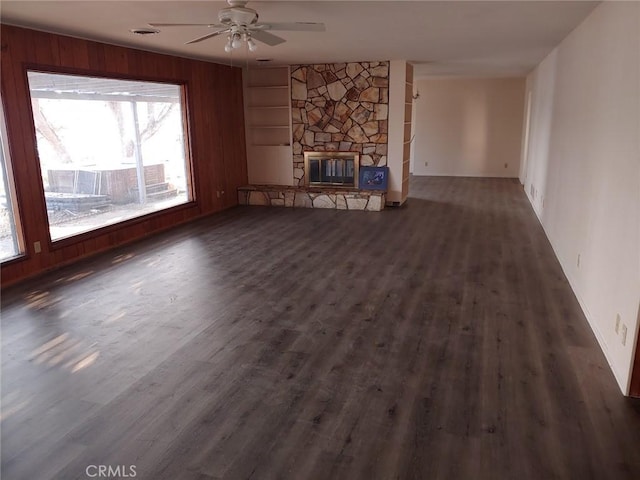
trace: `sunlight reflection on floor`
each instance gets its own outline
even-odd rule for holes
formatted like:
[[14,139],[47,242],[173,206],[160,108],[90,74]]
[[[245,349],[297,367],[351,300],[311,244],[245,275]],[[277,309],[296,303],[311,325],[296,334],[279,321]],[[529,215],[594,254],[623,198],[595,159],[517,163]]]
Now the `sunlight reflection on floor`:
[[31,352],[29,360],[38,365],[45,364],[50,367],[54,367],[58,366],[73,373],[83,369],[95,363],[99,356],[99,352],[97,348],[97,342],[89,345],[81,339],[73,337],[68,333],[63,333],[45,343]]

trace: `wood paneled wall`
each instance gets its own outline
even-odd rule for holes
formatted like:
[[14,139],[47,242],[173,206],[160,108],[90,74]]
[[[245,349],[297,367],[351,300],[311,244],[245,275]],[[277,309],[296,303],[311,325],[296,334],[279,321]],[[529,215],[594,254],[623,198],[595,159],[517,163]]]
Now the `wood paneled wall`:
[[[16,187],[18,207],[21,215],[26,252],[25,256],[2,265],[1,282],[5,286],[44,271],[149,235],[171,227],[237,205],[236,187],[247,183],[241,69],[210,63],[152,53],[15,27],[1,25],[1,85],[9,149]],[[189,133],[195,202],[157,213],[51,244],[49,237],[47,216],[36,146],[35,129],[31,110],[26,72],[28,68],[130,79],[179,83],[186,84]],[[33,247],[36,240],[41,242],[42,252],[36,254]],[[217,191],[224,192],[218,198]]]

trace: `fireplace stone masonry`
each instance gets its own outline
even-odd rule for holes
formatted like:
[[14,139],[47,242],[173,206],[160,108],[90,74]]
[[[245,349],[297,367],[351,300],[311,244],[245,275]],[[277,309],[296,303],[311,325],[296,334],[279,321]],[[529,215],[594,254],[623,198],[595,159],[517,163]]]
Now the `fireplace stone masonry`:
[[384,209],[386,193],[381,191],[371,191],[353,190],[342,188],[338,189],[288,186],[268,185],[251,185],[238,188],[238,204],[243,205],[250,205],[280,207],[309,208],[315,208],[345,210],[355,210],[380,211]]
[[305,184],[304,152],[356,152],[360,154],[360,166],[370,165],[383,166],[387,165],[388,137],[389,62],[355,62],[335,64],[297,65],[291,66],[291,96],[292,114],[294,179],[300,187]]

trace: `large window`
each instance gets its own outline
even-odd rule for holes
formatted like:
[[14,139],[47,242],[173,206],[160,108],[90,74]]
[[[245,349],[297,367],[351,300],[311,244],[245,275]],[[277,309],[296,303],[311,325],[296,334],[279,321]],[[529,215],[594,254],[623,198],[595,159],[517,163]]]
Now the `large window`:
[[192,199],[185,144],[184,117],[181,85],[121,80],[30,71],[28,75],[42,177],[52,240],[57,240],[188,202]]
[[13,179],[10,171],[9,154],[6,139],[6,133],[3,110],[0,110],[0,173],[1,177],[0,188],[0,260],[2,262],[21,255],[24,251],[22,243],[22,236],[19,231],[17,222],[18,218],[16,205],[14,200]]

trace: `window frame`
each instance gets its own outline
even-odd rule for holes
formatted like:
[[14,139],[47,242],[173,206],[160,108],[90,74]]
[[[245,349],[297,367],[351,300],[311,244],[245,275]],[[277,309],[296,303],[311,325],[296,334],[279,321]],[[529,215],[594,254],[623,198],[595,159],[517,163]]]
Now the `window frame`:
[[26,249],[26,245],[21,212],[12,163],[12,158],[11,145],[9,141],[8,130],[6,120],[4,100],[4,96],[0,91],[0,159],[3,163],[4,177],[2,180],[5,184],[5,188],[9,207],[12,219],[12,237],[17,253],[13,256],[0,260],[0,264],[4,266],[13,262],[19,261],[27,256]]
[[[23,74],[26,90],[30,120],[32,125],[34,146],[36,154],[35,158],[37,171],[42,172],[42,166],[37,143],[35,121],[32,108],[32,98],[28,76],[29,72],[99,78],[107,80],[117,80],[138,82],[161,83],[179,87],[180,91],[181,119],[184,155],[185,176],[188,198],[186,202],[99,227],[94,229],[63,237],[55,240],[51,237],[51,233],[48,215],[45,211],[46,225],[46,232],[49,251],[53,252],[82,242],[118,232],[124,229],[134,227],[138,224],[144,223],[155,218],[161,218],[167,215],[184,210],[198,209],[197,188],[197,179],[193,162],[190,113],[191,113],[188,82],[182,79],[137,75],[131,75],[109,72],[28,63],[23,65]],[[42,204],[46,210],[46,202],[44,184],[40,175],[38,181]]]

